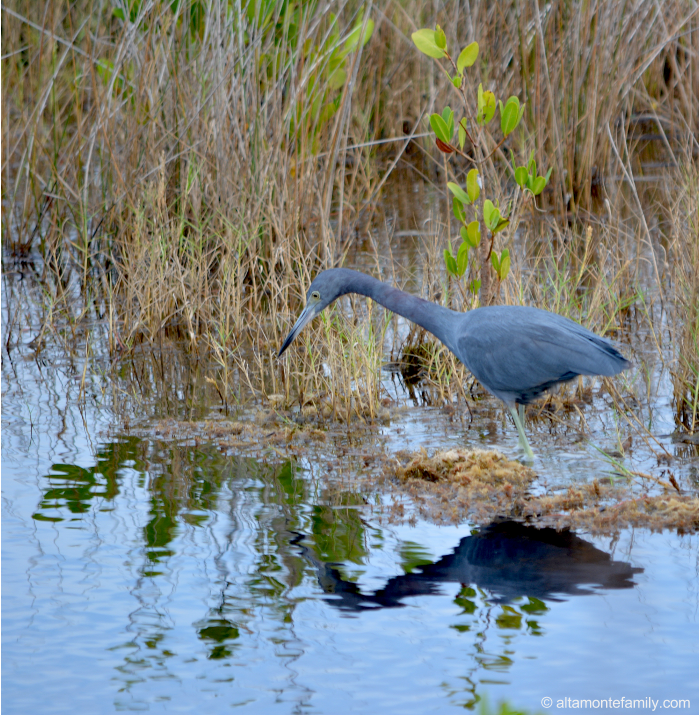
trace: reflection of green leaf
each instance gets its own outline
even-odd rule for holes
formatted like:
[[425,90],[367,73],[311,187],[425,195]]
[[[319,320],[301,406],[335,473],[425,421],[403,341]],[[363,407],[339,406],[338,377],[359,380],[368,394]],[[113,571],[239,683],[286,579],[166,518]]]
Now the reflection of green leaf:
[[454,629],[459,632],[467,632],[470,630],[470,626],[468,625],[455,624],[449,626],[453,629]]
[[400,559],[400,563],[402,568],[406,574],[413,572],[414,569],[425,565],[431,565],[434,561],[432,554],[428,552],[425,547],[412,541],[405,541],[401,543],[398,551]]
[[528,597],[528,603],[524,604],[518,606],[522,611],[532,615],[536,615],[543,614],[549,611],[549,609],[546,604],[542,601],[538,599],[533,597]]
[[445,51],[439,48],[435,42],[435,31],[430,29],[422,29],[415,32],[411,35],[413,41],[417,48],[424,54],[430,57],[437,59],[443,58],[445,55]]
[[[366,531],[361,519],[361,514],[353,508],[342,510],[333,508],[329,506],[314,506],[312,513],[312,532],[318,558],[326,562],[353,562],[359,564],[363,562],[367,554],[365,543]],[[347,504],[356,505],[361,502],[360,497],[353,493],[347,495]]]
[[[144,537],[146,546],[150,548],[162,548],[167,546],[177,534],[177,524],[174,517],[171,513],[172,507],[154,497],[152,501],[151,519],[144,529]],[[157,562],[160,557],[171,554],[171,551],[152,551],[148,554],[152,554],[152,559]]]
[[474,614],[477,609],[477,605],[471,600],[465,597],[459,597],[454,600],[455,604],[462,608],[462,614]]
[[40,513],[35,513],[31,515],[33,519],[38,521],[55,522],[62,522],[64,519],[60,517],[55,517],[45,516]]
[[496,624],[502,629],[507,629],[520,630],[522,626],[522,615],[509,606],[502,606],[502,612],[496,619]]
[[199,631],[200,638],[205,639],[211,639],[217,642],[222,642],[233,639],[238,639],[240,634],[236,625],[226,620],[213,621],[209,626],[204,628]]

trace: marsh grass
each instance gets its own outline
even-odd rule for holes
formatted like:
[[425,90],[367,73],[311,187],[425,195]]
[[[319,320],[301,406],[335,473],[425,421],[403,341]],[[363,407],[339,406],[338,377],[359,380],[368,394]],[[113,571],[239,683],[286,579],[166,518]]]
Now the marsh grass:
[[[175,386],[167,359],[189,366],[214,365],[206,384],[226,409],[250,395],[345,420],[376,417],[381,396],[380,369],[388,347],[397,355],[395,326],[381,309],[351,313],[343,303],[304,335],[281,366],[274,355],[304,301],[305,291],[317,270],[353,260],[358,242],[382,225],[381,194],[396,169],[441,187],[447,166],[425,136],[420,118],[452,101],[447,81],[409,43],[412,30],[439,21],[455,46],[476,38],[483,50],[480,70],[470,79],[527,102],[520,140],[538,146],[538,166],[554,166],[553,190],[544,199],[552,215],[532,207],[502,240],[520,252],[510,277],[499,288],[501,302],[534,304],[570,316],[599,332],[625,338],[631,318],[645,322],[661,352],[666,337],[673,343],[674,404],[679,425],[697,432],[697,150],[698,82],[697,11],[682,2],[551,3],[534,15],[535,3],[447,3],[438,8],[426,2],[335,3],[336,25],[322,3],[209,3],[203,14],[191,14],[192,3],[156,1],[133,4],[134,18],[116,18],[111,3],[94,0],[34,3],[12,0],[3,4],[2,187],[3,264],[28,270],[41,288],[35,349],[52,340],[66,353],[92,360],[107,348],[115,361],[140,353],[153,359],[137,380],[144,392],[149,373],[165,386]],[[664,225],[649,230],[637,195],[609,177],[631,170],[647,130],[654,132],[673,187],[655,197]],[[463,309],[472,307],[470,296],[442,275],[438,260],[451,231],[434,218],[432,247],[414,272],[422,278],[422,294]],[[441,401],[465,395],[463,368],[437,347],[429,355],[427,377]],[[371,40],[348,54],[342,84],[331,66],[353,28],[375,22]],[[5,328],[7,350],[18,343],[32,313],[18,305]],[[375,257],[376,268],[388,266],[398,284],[414,278],[385,257]],[[507,176],[504,154],[496,153],[497,164]]]
[[670,278],[670,293],[675,300],[669,301],[669,309],[672,319],[668,337],[669,343],[675,347],[673,365],[670,369],[673,383],[673,403],[677,425],[692,434],[697,433],[699,420],[698,398],[700,385],[698,366],[699,328],[698,295],[699,278],[698,223],[698,173],[692,165],[684,164],[684,170],[693,169],[682,174],[678,173],[669,178],[670,193],[676,201],[668,205],[667,215],[670,228],[668,242],[666,247]]

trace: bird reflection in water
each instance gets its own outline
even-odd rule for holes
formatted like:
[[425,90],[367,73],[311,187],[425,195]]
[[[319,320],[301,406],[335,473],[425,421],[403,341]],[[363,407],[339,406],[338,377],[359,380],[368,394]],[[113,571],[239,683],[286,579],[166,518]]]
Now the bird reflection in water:
[[431,564],[424,565],[410,573],[391,578],[383,589],[364,595],[357,584],[343,579],[336,565],[319,560],[310,548],[303,544],[304,535],[299,534],[292,542],[298,545],[304,557],[316,568],[319,582],[325,593],[334,596],[328,600],[340,610],[356,612],[383,608],[402,607],[404,599],[412,596],[441,594],[441,583],[457,583],[463,585],[475,585],[490,596],[491,603],[508,603],[520,597],[533,597],[541,600],[560,601],[566,596],[588,595],[600,590],[626,589],[634,586],[633,576],[644,571],[622,561],[612,560],[610,555],[567,530],[561,532],[550,528],[539,529],[512,521],[495,522],[462,539],[454,551]]

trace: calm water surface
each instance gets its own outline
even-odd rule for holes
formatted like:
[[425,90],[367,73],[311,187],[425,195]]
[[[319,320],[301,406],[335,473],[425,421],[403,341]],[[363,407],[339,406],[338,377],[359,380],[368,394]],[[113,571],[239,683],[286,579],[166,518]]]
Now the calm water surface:
[[[656,713],[698,714],[698,589],[697,537],[624,530],[617,540],[527,530],[506,523],[478,531],[473,526],[389,525],[366,502],[375,500],[329,469],[323,456],[295,458],[277,450],[256,459],[207,445],[191,446],[126,435],[108,436],[114,417],[99,407],[76,409],[80,370],[44,371],[41,398],[31,392],[37,364],[3,362],[2,491],[2,688],[4,713],[459,713],[479,710],[502,699],[528,711],[653,713],[651,707],[622,710],[556,707],[559,699],[689,700],[680,708],[657,706]],[[407,411],[401,426],[384,428],[387,449],[426,440],[426,409]],[[432,429],[435,442],[444,444],[455,426]],[[565,473],[577,458],[569,455],[553,468]]]

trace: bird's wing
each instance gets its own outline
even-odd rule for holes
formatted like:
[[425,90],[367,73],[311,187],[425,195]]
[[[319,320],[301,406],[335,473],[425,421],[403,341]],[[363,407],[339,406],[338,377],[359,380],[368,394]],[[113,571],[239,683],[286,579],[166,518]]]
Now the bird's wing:
[[505,401],[520,400],[526,402],[551,386],[579,375],[614,375],[626,366],[626,362],[608,342],[575,323],[549,313],[544,315],[527,312],[504,312],[490,315],[486,313],[468,325],[457,342],[458,356],[485,387]]

